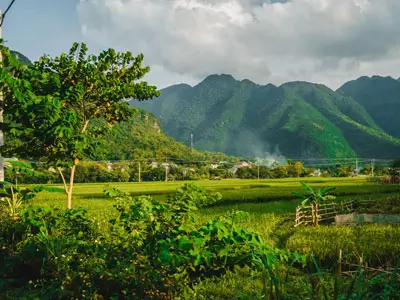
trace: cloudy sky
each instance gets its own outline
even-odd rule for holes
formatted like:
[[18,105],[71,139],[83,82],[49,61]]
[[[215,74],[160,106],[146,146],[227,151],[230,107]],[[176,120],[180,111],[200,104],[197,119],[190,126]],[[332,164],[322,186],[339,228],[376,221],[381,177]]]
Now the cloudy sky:
[[[10,47],[20,51],[32,59],[36,59],[44,53],[55,55],[68,50],[73,41],[85,41],[93,52],[110,47],[120,50],[131,50],[134,54],[144,53],[146,63],[152,67],[151,74],[145,79],[161,87],[183,82],[194,84],[210,74],[221,73],[231,74],[238,79],[247,78],[261,84],[271,83],[280,84],[286,81],[301,80],[323,83],[334,89],[346,81],[365,75],[400,76],[400,0],[156,0],[17,0],[6,19],[3,30],[4,37]],[[5,9],[10,0],[0,0],[0,8]]]

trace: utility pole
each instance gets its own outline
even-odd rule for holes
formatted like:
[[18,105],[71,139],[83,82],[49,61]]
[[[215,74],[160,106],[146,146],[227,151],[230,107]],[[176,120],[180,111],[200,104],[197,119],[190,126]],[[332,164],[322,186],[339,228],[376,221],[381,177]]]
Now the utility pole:
[[374,159],[372,159],[371,164],[371,174],[373,178],[374,176]]
[[[9,5],[4,12],[4,15],[1,10],[0,8],[0,40],[4,39],[3,38],[2,33],[2,26],[6,15],[16,0],[12,0]],[[4,181],[4,160],[0,151],[0,181]],[[0,146],[1,148],[4,144],[4,135],[1,129],[0,131]],[[4,100],[3,95],[3,93],[0,89],[0,106],[2,106]],[[3,122],[3,111],[0,107],[0,124],[4,123]],[[0,50],[0,65],[2,62],[2,53]]]
[[356,158],[356,169],[355,169],[357,176],[356,174],[357,178],[359,174],[358,163],[358,158]]
[[165,182],[168,182],[168,168],[167,161],[167,157],[166,157],[165,172]]
[[138,181],[140,184],[141,180],[141,165],[139,160],[138,165]]
[[191,152],[193,152],[193,133],[191,133],[190,136],[190,142]]

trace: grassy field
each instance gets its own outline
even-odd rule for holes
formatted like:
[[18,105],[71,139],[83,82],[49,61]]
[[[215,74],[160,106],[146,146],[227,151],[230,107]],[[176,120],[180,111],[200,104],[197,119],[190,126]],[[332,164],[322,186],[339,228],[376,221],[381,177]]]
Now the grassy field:
[[[249,213],[249,217],[241,222],[246,227],[250,227],[261,233],[267,238],[277,225],[292,220],[298,201],[293,197],[292,192],[302,192],[300,179],[314,188],[320,188],[330,186],[338,187],[335,192],[340,199],[350,198],[355,199],[377,199],[393,195],[400,194],[400,186],[394,185],[381,185],[369,182],[364,178],[304,178],[298,179],[248,180],[194,181],[199,185],[210,191],[221,192],[222,200],[215,206],[203,209],[199,213],[199,222],[206,221],[233,210],[241,210]],[[100,219],[113,213],[112,205],[113,201],[104,197],[103,189],[106,184],[75,184],[74,193],[73,207],[82,207],[88,210],[91,215]],[[162,201],[167,195],[176,191],[185,182],[177,182],[112,183],[108,184],[133,195],[151,195],[155,198]],[[65,195],[50,193],[45,193],[32,202],[34,206],[48,205],[61,208],[65,208]]]
[[[400,186],[394,185],[381,185],[369,182],[364,178],[303,178],[299,179],[284,179],[262,180],[229,180],[213,181],[207,180],[195,181],[195,183],[210,191],[216,191],[221,193],[223,197],[221,204],[252,202],[263,202],[287,199],[293,199],[292,192],[302,192],[300,181],[304,181],[313,188],[320,188],[330,186],[338,187],[334,193],[338,196],[348,196],[369,195],[393,193],[400,193]],[[181,181],[174,182],[154,182],[132,183],[110,183],[109,185],[115,187],[124,192],[128,192],[132,195],[151,195],[160,200],[172,193],[186,182]],[[74,193],[75,203],[79,204],[81,200],[104,200],[103,189],[106,184],[102,183],[87,183],[85,184],[75,184],[74,189]],[[43,201],[59,199],[64,198],[59,195],[50,194],[42,197]],[[59,187],[63,187],[60,185],[53,185]]]

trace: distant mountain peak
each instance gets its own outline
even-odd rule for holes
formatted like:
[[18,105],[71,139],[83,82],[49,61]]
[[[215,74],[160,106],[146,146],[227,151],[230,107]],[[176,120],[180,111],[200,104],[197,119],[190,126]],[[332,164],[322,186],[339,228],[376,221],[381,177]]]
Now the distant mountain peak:
[[202,82],[206,82],[221,81],[237,81],[232,75],[228,74],[223,74],[224,73],[220,74],[213,74],[206,77]]

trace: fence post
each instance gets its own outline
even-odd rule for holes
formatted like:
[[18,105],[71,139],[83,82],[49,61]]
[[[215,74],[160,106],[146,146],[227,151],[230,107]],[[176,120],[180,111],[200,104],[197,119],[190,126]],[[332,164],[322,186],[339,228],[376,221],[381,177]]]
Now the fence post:
[[312,221],[313,225],[317,224],[315,222],[315,208],[313,204],[311,205],[312,211]]
[[295,225],[296,226],[299,224],[300,220],[300,212],[301,210],[299,206],[296,208],[296,212]]

